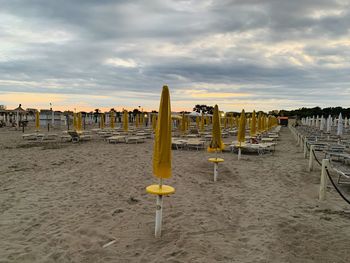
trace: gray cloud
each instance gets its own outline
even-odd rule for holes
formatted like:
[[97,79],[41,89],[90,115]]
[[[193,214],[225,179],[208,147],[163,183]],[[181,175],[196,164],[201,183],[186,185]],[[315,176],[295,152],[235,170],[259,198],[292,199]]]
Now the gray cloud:
[[[201,89],[208,91],[214,89],[218,92],[243,92],[255,94],[245,98],[252,99],[267,97],[277,99],[287,97],[296,103],[305,101],[327,107],[331,100],[336,104],[347,105],[341,91],[348,92],[350,61],[349,25],[350,21],[349,1],[324,0],[316,1],[311,0],[225,1],[99,1],[88,0],[74,1],[20,0],[0,1],[0,88],[0,92],[39,92],[65,94],[87,94],[96,95],[109,92],[149,92],[149,99],[153,101],[163,83],[168,83],[176,92],[175,100],[190,100],[181,96],[181,91]],[[337,90],[338,93],[330,94],[329,90]]]

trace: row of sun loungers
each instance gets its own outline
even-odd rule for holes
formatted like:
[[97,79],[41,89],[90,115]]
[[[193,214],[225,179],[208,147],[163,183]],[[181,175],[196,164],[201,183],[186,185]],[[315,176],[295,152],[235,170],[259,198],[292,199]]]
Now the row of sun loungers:
[[300,134],[302,134],[304,139],[303,144],[304,142],[309,150],[312,145],[316,155],[320,161],[323,158],[329,160],[333,171],[337,173],[338,179],[338,183],[345,183],[341,179],[343,178],[348,179],[346,183],[349,183],[350,175],[350,141],[346,134],[341,137],[337,136],[333,133],[327,134],[318,130],[311,128],[307,126],[297,126],[296,128]]

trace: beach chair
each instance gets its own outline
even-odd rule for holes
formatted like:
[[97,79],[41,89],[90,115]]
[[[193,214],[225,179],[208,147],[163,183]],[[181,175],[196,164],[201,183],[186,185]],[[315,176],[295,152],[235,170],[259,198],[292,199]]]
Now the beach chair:
[[125,143],[126,141],[126,136],[122,136],[118,135],[120,136],[112,136],[107,138],[106,140],[110,143]]
[[137,144],[140,143],[144,143],[145,141],[145,137],[137,136],[130,136],[132,137],[127,137],[126,139],[126,143],[130,144],[133,143]]
[[90,140],[92,138],[91,135],[85,135],[79,132],[75,131],[68,131],[68,133],[71,137],[71,141],[74,143],[75,143],[85,140]]
[[37,134],[35,133],[31,134],[24,134],[22,135],[22,139],[27,140],[37,140]]
[[197,151],[201,149],[204,149],[205,147],[205,142],[199,139],[188,139],[186,143],[187,149],[196,149]]

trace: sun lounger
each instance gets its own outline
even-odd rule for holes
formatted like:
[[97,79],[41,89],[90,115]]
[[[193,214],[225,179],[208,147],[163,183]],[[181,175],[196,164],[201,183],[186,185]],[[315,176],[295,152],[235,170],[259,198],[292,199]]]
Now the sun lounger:
[[126,136],[110,136],[112,137],[108,137],[106,140],[110,143],[125,143],[126,141]]
[[186,143],[187,148],[190,149],[194,149],[198,150],[206,148],[205,147],[205,142],[201,140],[197,139],[188,139]]
[[186,147],[187,141],[188,140],[176,138],[173,137],[172,140],[172,148],[175,149],[184,149]]
[[139,136],[130,136],[132,137],[127,137],[126,139],[126,143],[133,143],[137,144],[140,143],[144,143],[145,141],[145,137]]
[[85,140],[90,140],[92,138],[91,135],[85,135],[79,132],[75,131],[68,131],[68,133],[71,137],[73,143],[75,143]]
[[23,134],[22,137],[24,140],[37,140],[37,135],[39,135],[35,133],[33,134]]

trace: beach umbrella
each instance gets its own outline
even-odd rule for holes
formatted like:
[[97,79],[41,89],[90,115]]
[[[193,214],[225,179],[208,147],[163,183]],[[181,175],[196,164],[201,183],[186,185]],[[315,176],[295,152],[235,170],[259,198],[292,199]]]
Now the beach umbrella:
[[250,130],[250,134],[252,137],[256,136],[256,114],[255,109],[252,114],[251,125]]
[[213,120],[212,137],[211,141],[208,147],[208,152],[214,152],[221,151],[224,149],[224,145],[222,141],[221,134],[220,118],[219,115],[218,107],[219,106],[215,105],[214,110]]
[[123,115],[123,130],[126,132],[128,132],[128,121],[129,123],[128,116],[128,111],[126,110],[124,110]]
[[[216,154],[220,151],[221,152],[224,148],[224,144],[222,140],[221,133],[221,128],[219,112],[218,105],[215,105],[214,110],[213,118],[212,137],[209,145],[207,151],[210,152],[215,152]],[[214,181],[218,180],[217,179],[218,173],[218,163],[225,161],[221,158],[217,158],[217,156],[214,158],[209,158],[208,161],[214,163]]]
[[172,187],[167,185],[163,185],[163,179],[169,179],[172,175],[171,166],[171,162],[172,154],[171,156],[172,136],[172,124],[170,98],[169,90],[167,86],[164,86],[162,92],[160,103],[159,110],[157,125],[155,136],[154,144],[153,159],[153,173],[155,177],[159,179],[159,184],[149,186],[145,189],[148,193],[153,194],[157,196],[157,204],[155,228],[155,236],[160,237],[161,233],[162,215],[162,211],[163,195],[168,195],[174,193],[175,189]]
[[233,129],[234,120],[232,115],[231,117],[230,115],[229,119],[230,129]]
[[103,129],[105,128],[105,115],[106,114],[102,113],[100,115],[100,128]]
[[342,115],[340,112],[338,119],[337,134],[337,136],[342,136],[343,134],[343,122]]
[[39,111],[36,111],[36,116],[35,123],[36,131],[38,132],[40,129],[40,116]]
[[156,115],[152,115],[152,126],[154,133],[156,131],[157,123],[157,116]]
[[257,127],[258,133],[261,133],[262,131],[262,116],[261,112],[259,112],[258,117],[258,122]]
[[77,131],[80,131],[78,132],[82,131],[82,114],[80,111],[77,115]]
[[204,113],[202,112],[201,122],[200,129],[201,132],[204,132],[205,121],[204,117]]
[[184,113],[182,113],[181,126],[181,132],[184,134],[186,131],[186,118]]
[[196,126],[199,131],[200,123],[200,119],[197,115],[196,120]]
[[73,116],[73,127],[76,132],[77,129],[77,115],[74,111]]
[[114,129],[115,127],[115,122],[114,111],[110,111],[110,128]]
[[237,139],[239,144],[238,149],[238,161],[241,157],[241,147],[243,142],[244,144],[245,140],[245,134],[246,118],[244,109],[243,109],[240,116],[240,121],[238,131]]

